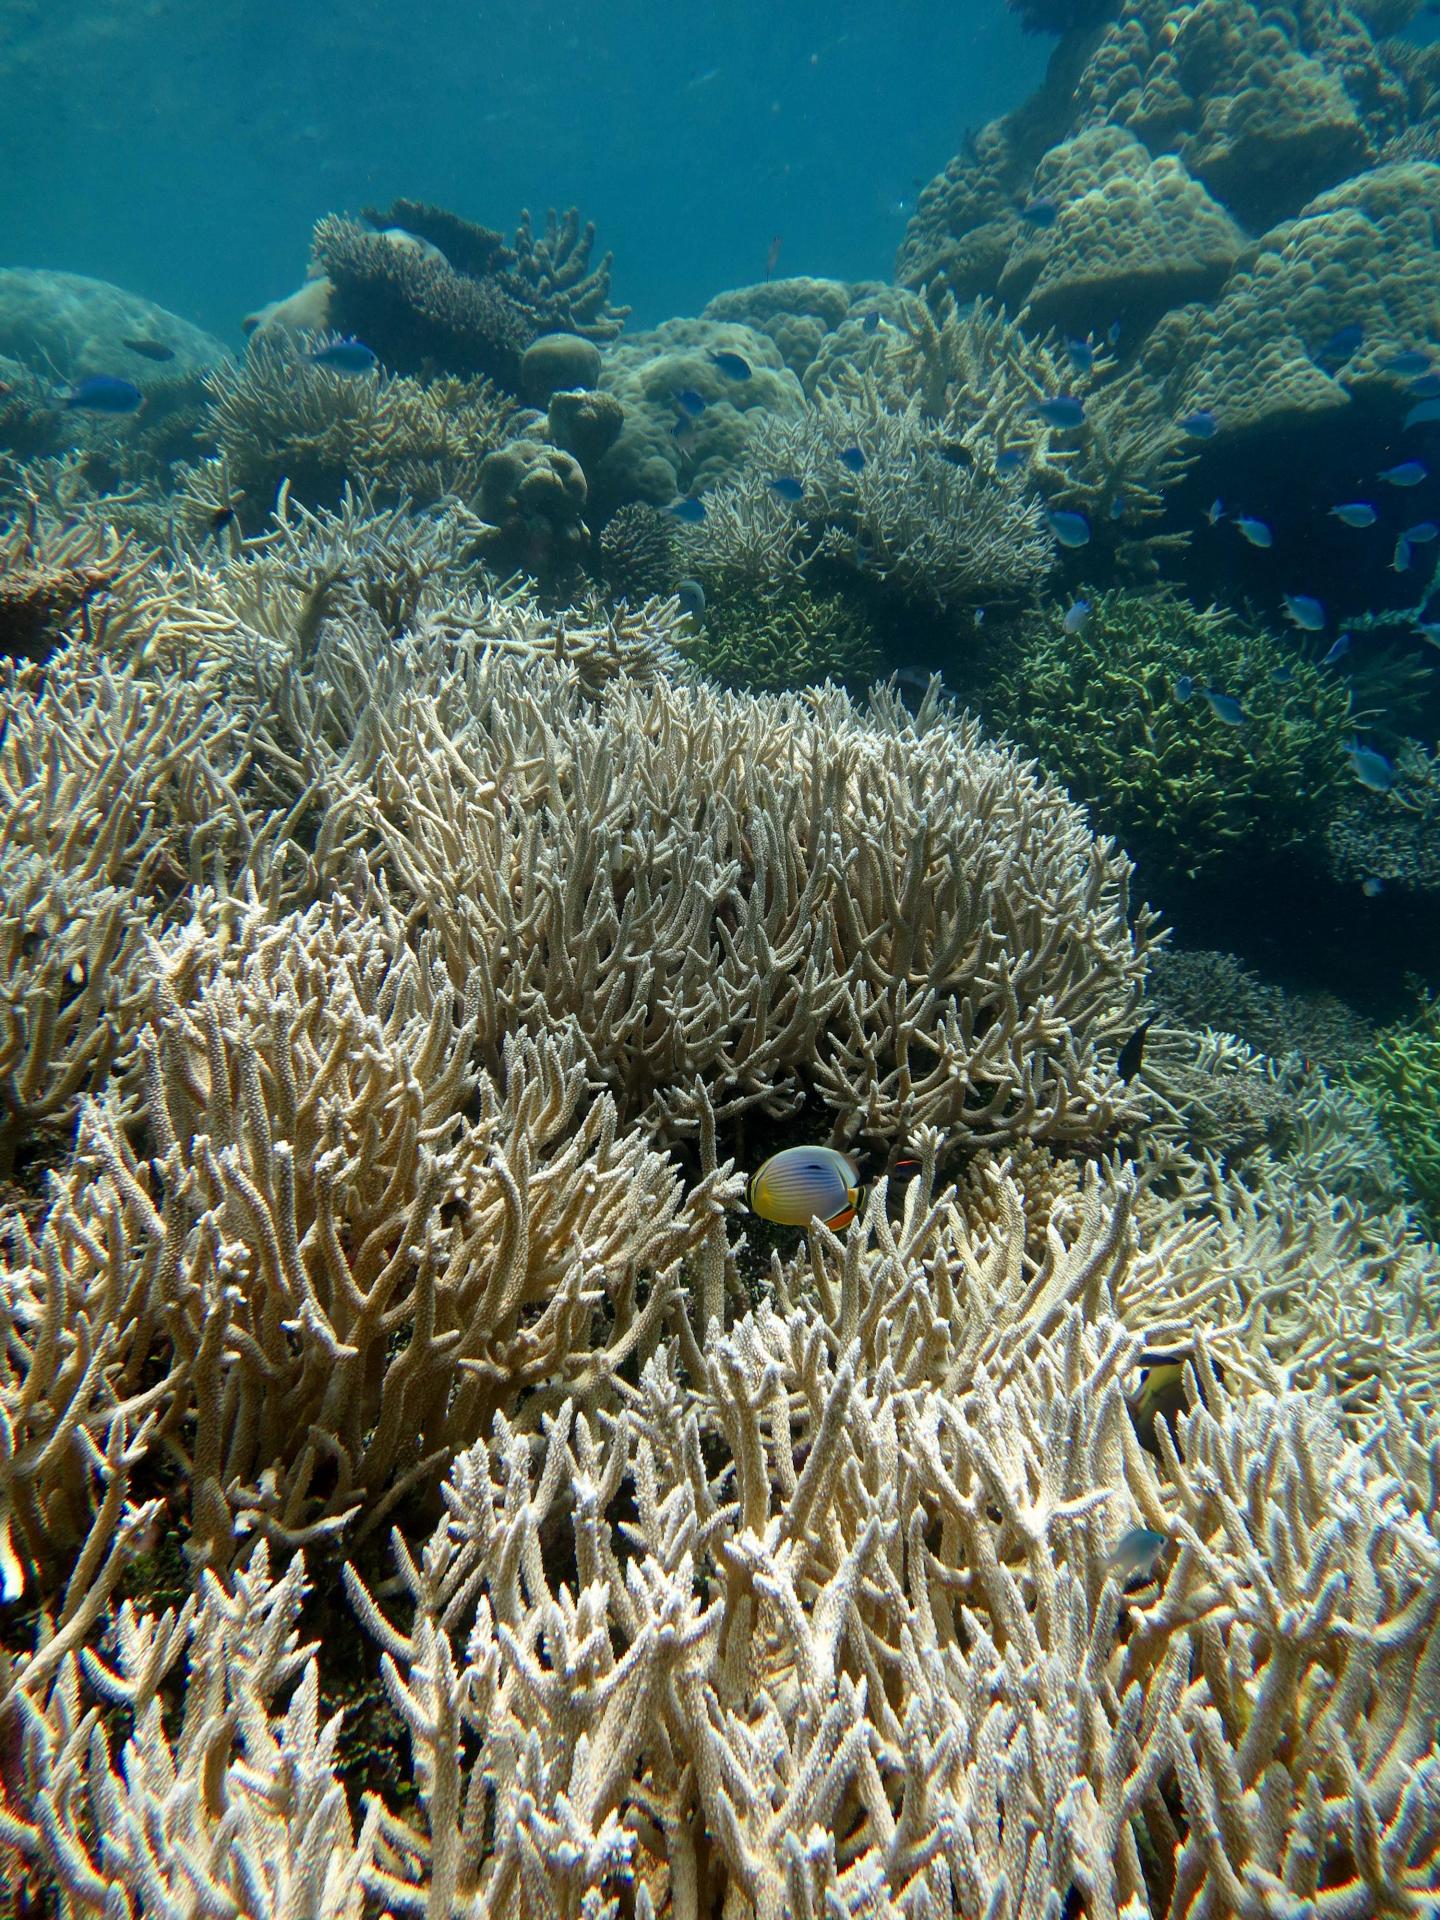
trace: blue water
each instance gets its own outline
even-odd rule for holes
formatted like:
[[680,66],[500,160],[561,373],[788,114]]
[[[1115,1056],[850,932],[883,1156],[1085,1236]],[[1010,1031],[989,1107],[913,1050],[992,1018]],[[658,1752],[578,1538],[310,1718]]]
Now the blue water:
[[578,205],[616,256],[614,297],[635,307],[633,325],[699,309],[716,290],[762,278],[772,236],[782,237],[778,272],[887,278],[918,186],[957,152],[965,129],[1017,104],[1040,78],[1049,43],[1026,38],[999,0],[963,7],[919,0],[890,5],[736,3],[666,7],[642,0],[563,10],[442,0],[292,7],[233,0],[217,8],[170,0],[92,0],[47,11],[28,7],[0,50],[1,261],[87,272],[149,296],[233,340],[242,314],[300,282],[310,228],[320,215],[404,196],[432,200],[508,232],[521,208]]

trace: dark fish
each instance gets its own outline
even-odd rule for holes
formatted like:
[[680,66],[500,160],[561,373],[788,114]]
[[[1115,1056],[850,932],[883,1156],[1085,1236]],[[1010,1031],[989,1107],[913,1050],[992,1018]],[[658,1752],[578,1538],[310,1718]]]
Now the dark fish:
[[1245,723],[1245,716],[1240,700],[1224,691],[1208,688],[1202,690],[1203,696],[1215,716],[1227,725],[1239,727]]
[[678,405],[692,418],[697,418],[705,412],[707,403],[702,395],[692,388],[687,387],[676,391],[673,397]]
[[1088,340],[1069,338],[1065,342],[1065,351],[1070,362],[1075,371],[1084,374],[1093,371],[1095,351]]
[[699,581],[692,579],[687,579],[680,582],[676,589],[676,596],[682,614],[697,621],[703,618],[706,608],[706,597],[703,587]]
[[1083,402],[1074,396],[1058,395],[1035,402],[1030,409],[1031,413],[1056,429],[1067,430],[1077,428],[1083,424],[1085,416]]
[[862,324],[862,329],[865,334],[872,335],[877,332],[881,321],[881,317],[878,311],[873,311],[865,315]]
[[1150,1578],[1162,1552],[1169,1542],[1168,1536],[1143,1526],[1136,1526],[1123,1535],[1107,1558],[1107,1569],[1120,1576],[1124,1585]]
[[1404,349],[1381,363],[1384,368],[1407,380],[1424,375],[1430,369],[1430,360],[1428,355],[1416,349]]
[[938,443],[936,450],[942,458],[952,465],[962,469],[972,468],[975,464],[973,452],[961,442],[956,440],[948,440]]
[[688,496],[680,499],[671,504],[668,510],[672,515],[683,522],[694,524],[703,521],[706,516],[706,510],[703,503],[699,498]]
[[225,505],[214,510],[208,519],[208,529],[213,534],[218,534],[233,523],[237,518],[235,506]]
[[1028,201],[1019,208],[1020,217],[1029,224],[1040,230],[1046,230],[1053,227],[1058,216],[1059,207],[1053,199],[1036,197]]
[[840,463],[853,473],[860,473],[866,465],[866,458],[864,453],[858,445],[851,445],[842,450],[838,456]]
[[1394,486],[1408,488],[1420,484],[1427,476],[1428,470],[1425,465],[1418,461],[1411,460],[1396,465],[1379,473],[1379,478]]
[[1141,1068],[1146,1037],[1155,1020],[1153,1016],[1141,1024],[1125,1043],[1117,1057],[1115,1069],[1118,1078],[1125,1083],[1130,1082]]
[[1440,373],[1429,371],[1408,383],[1412,394],[1419,400],[1432,399],[1440,395]]
[[1059,544],[1068,549],[1077,549],[1088,544],[1091,534],[1089,522],[1083,514],[1069,510],[1053,509],[1047,512],[1046,518],[1051,531]]
[[772,236],[768,245],[766,260],[766,278],[767,282],[771,279],[775,268],[779,260],[783,244],[783,236],[777,233]]
[[1180,423],[1182,430],[1191,437],[1202,440],[1212,439],[1218,431],[1218,418],[1212,410],[1202,409],[1194,412],[1184,418]]
[[726,349],[710,350],[709,358],[712,364],[728,378],[737,381],[748,381],[752,375],[752,369],[746,360],[737,352]]
[[341,338],[317,348],[307,356],[313,364],[342,374],[363,374],[377,366],[377,355],[365,344],[355,338]]
[[143,395],[138,387],[123,378],[104,374],[92,374],[84,378],[65,396],[64,405],[68,408],[119,415],[135,412],[143,404]]
[[1315,357],[1321,361],[1343,361],[1351,357],[1363,345],[1364,329],[1360,324],[1352,322],[1339,328],[1321,347]]
[[768,483],[770,491],[783,501],[794,505],[802,500],[804,491],[802,484],[794,476],[782,475],[773,479]]
[[155,362],[166,362],[175,358],[175,350],[163,342],[151,339],[139,338],[123,338],[121,344],[130,351],[140,356]]

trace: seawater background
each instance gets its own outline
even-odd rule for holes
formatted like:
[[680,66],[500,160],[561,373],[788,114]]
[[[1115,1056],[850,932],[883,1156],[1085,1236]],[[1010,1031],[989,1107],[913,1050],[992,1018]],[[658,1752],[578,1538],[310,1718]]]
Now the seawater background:
[[699,309],[715,291],[763,278],[771,235],[783,237],[778,273],[887,278],[917,189],[957,151],[965,130],[1020,102],[1041,77],[1050,41],[1026,37],[1000,0],[958,6],[938,1],[731,0],[705,5],[608,0],[582,8],[450,0],[0,0],[0,262],[87,272],[148,296],[233,340],[244,312],[300,283],[314,219],[402,195],[434,201],[508,232],[522,209],[577,204],[616,256],[614,297],[634,305],[633,327]]

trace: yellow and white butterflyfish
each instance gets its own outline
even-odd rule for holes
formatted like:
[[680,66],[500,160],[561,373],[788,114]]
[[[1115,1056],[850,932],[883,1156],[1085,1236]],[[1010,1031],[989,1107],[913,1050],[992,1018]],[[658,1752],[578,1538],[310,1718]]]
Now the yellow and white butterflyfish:
[[818,1218],[835,1231],[850,1225],[862,1195],[858,1171],[852,1159],[835,1149],[823,1146],[796,1146],[773,1155],[751,1176],[746,1195],[751,1209],[761,1217],[777,1224],[803,1226]]

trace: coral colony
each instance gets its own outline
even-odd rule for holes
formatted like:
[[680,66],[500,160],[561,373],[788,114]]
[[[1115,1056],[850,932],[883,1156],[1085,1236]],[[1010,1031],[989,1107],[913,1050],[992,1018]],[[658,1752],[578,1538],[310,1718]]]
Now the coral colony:
[[63,1918],[638,1920],[1242,1920],[1427,1915],[1440,1895],[1440,1028],[1440,761],[1435,753],[1440,67],[1398,33],[1406,7],[1285,11],[1022,0],[1028,25],[1060,34],[1066,84],[979,131],[918,197],[890,284],[774,277],[636,333],[576,212],[504,234],[416,200],[320,220],[300,287],[252,313],[242,354],[119,288],[16,267],[0,283],[0,1882],[24,1911]]

